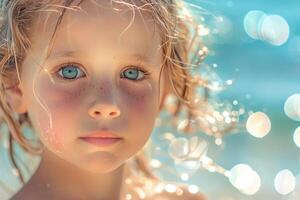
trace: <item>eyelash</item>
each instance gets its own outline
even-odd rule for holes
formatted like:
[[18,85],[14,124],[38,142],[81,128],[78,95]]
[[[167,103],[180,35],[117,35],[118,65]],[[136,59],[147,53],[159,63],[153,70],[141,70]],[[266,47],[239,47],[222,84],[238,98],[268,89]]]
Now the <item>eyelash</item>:
[[[85,69],[84,71],[79,63],[70,62],[66,62],[68,63],[61,64],[56,67],[55,74],[57,78],[67,81],[74,81],[83,77],[86,77]],[[72,66],[76,68],[76,67],[80,69],[85,75],[81,77],[72,79],[73,78],[67,79],[69,78],[64,78],[60,75],[58,75],[58,72],[68,66]],[[125,71],[129,69],[135,69],[140,71],[143,72],[144,76],[143,78],[137,80],[133,80],[128,78],[127,79],[137,82],[139,81],[143,81],[143,80],[148,78],[148,76],[152,73],[142,67],[133,65],[129,65],[132,66],[127,68],[123,71]],[[122,78],[127,78],[122,74],[121,74]]]

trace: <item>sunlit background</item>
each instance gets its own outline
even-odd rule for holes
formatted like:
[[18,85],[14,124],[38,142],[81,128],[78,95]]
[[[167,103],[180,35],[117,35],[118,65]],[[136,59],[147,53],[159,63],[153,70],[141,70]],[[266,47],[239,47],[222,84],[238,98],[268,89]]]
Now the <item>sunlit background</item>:
[[[201,32],[210,52],[205,62],[214,68],[222,80],[227,81],[229,87],[218,94],[221,100],[231,101],[234,106],[243,105],[248,115],[243,128],[237,133],[225,135],[221,140],[206,137],[200,134],[201,141],[199,145],[205,155],[202,155],[202,167],[210,157],[221,169],[211,167],[206,170],[194,165],[193,169],[186,167],[178,169],[178,165],[173,161],[168,164],[174,167],[177,175],[167,172],[161,173],[165,178],[171,180],[176,180],[193,184],[192,190],[199,190],[206,194],[209,199],[218,200],[264,200],[268,199],[277,200],[282,199],[293,200],[300,199],[300,148],[300,124],[300,86],[299,82],[300,68],[300,0],[277,1],[271,0],[254,0],[250,1],[236,0],[219,0],[195,1],[190,0],[186,2],[194,3],[195,13],[199,13],[200,18],[207,29],[203,28]],[[172,158],[172,152],[179,157],[186,153],[184,149],[179,147],[188,146],[192,142],[181,138],[173,139],[169,147],[169,153]],[[192,175],[188,179],[186,174],[192,171]]]
[[[205,60],[205,64],[215,70],[217,75],[213,78],[217,85],[223,81],[227,89],[221,92],[216,92],[219,102],[225,101],[230,104],[229,109],[223,107],[223,111],[214,113],[206,119],[210,124],[217,124],[220,120],[228,124],[239,120],[243,123],[237,132],[220,135],[209,135],[199,132],[196,137],[184,137],[178,133],[187,124],[184,120],[178,125],[177,132],[162,126],[155,129],[152,138],[155,144],[151,166],[157,168],[156,172],[166,180],[190,184],[189,190],[191,193],[201,191],[211,200],[264,200],[268,199],[277,200],[295,200],[300,199],[300,127],[300,87],[298,77],[300,73],[300,6],[300,0],[253,0],[249,1],[241,0],[190,0],[186,3],[192,3],[193,13],[197,15],[202,23],[199,33],[203,38],[206,45],[209,53]],[[20,184],[16,179],[12,181],[11,176],[18,176],[17,172],[3,165],[0,176],[5,182],[18,188]],[[7,154],[2,151],[1,163],[8,162]],[[171,192],[175,190],[171,184],[164,189]],[[8,189],[2,191],[0,186],[0,194],[5,196]],[[216,130],[212,129],[212,134],[221,127],[215,126]],[[3,143],[2,148],[7,148],[7,144]],[[190,161],[186,158],[195,158]],[[162,169],[162,165],[168,166]]]

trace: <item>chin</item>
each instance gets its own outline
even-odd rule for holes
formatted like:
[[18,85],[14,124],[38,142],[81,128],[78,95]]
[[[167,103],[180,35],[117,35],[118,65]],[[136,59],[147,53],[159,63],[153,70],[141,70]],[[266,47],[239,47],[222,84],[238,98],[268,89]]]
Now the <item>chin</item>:
[[117,166],[113,165],[115,166],[109,165],[111,166],[101,164],[97,164],[99,165],[87,166],[84,168],[82,168],[82,165],[81,168],[83,169],[92,173],[97,174],[103,174],[111,172],[115,170],[119,167],[119,165]]
[[122,161],[121,163],[115,159],[107,159],[93,158],[85,159],[85,161],[80,163],[79,162],[79,167],[86,170],[97,174],[108,173],[115,170],[122,165]]

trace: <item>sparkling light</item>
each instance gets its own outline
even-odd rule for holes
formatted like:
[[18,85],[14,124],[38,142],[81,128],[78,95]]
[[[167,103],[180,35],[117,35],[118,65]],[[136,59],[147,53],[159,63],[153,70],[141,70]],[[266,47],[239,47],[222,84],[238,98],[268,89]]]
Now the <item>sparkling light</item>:
[[230,117],[226,117],[225,120],[225,121],[227,124],[231,123],[231,118]]
[[181,179],[185,181],[189,180],[189,175],[186,173],[182,173],[180,177],[181,177]]
[[223,141],[222,140],[221,138],[216,138],[215,140],[215,144],[219,146],[220,145],[221,145]]
[[279,46],[283,44],[288,40],[289,36],[289,26],[287,22],[282,16],[276,15],[270,15],[263,19],[261,30],[261,34],[263,39],[271,43],[271,44]]
[[245,110],[242,108],[239,109],[239,114],[241,115],[245,113]]
[[236,101],[235,99],[233,102],[233,105],[237,105],[238,103],[237,99]]
[[166,184],[165,186],[165,190],[170,193],[172,193],[176,192],[177,187],[175,185],[171,184]]
[[213,162],[212,159],[206,156],[203,156],[201,160],[201,162],[202,162],[206,165],[208,165],[212,163]]
[[216,29],[215,30],[216,33],[220,33],[222,36],[226,36],[225,35],[230,33],[232,31],[233,25],[231,21],[228,17],[224,16],[219,16],[215,18],[213,24],[212,22],[212,26],[218,28]]
[[284,111],[287,116],[292,119],[298,121],[300,121],[300,94],[295,94],[289,97],[288,97],[284,105]]
[[173,139],[170,144],[168,150],[169,155],[174,159],[180,159],[188,155],[189,151],[189,143],[187,139],[182,137],[174,139]]
[[261,112],[257,112],[252,114],[251,114],[247,121],[246,126],[247,131],[252,135],[256,137],[261,138],[265,136],[270,132],[271,128],[271,123],[269,118],[265,113]]
[[127,200],[131,200],[132,199],[132,195],[130,194],[126,194],[125,199]]
[[156,159],[152,159],[150,162],[150,166],[154,168],[160,168],[162,165],[160,161]]
[[166,139],[172,141],[175,137],[171,132],[167,132],[163,134],[164,139]]
[[277,192],[283,195],[285,195],[293,191],[295,187],[296,183],[296,181],[295,177],[291,171],[287,169],[283,170],[281,170],[276,176],[274,181],[274,185]]
[[138,194],[140,199],[145,199],[147,195],[146,195],[145,191],[138,187],[136,187],[135,190]]
[[233,186],[239,189],[246,189],[250,187],[254,184],[255,181],[253,175],[254,173],[251,167],[245,164],[238,164],[231,169],[230,172],[229,180]]
[[188,188],[188,191],[193,194],[197,194],[195,193],[199,192],[199,190],[198,186],[194,185],[190,185]]
[[191,176],[200,168],[201,164],[201,162],[199,161],[187,161],[175,160],[174,165],[175,168],[178,174],[189,174],[187,175]]
[[260,29],[259,25],[260,26],[262,19],[265,19],[263,18],[267,16],[266,15],[263,11],[257,10],[251,10],[253,11],[249,11],[244,18],[244,28],[246,32],[251,38],[256,39],[260,39],[260,36],[258,30]]
[[278,15],[268,15],[262,11],[257,10],[253,10],[248,12],[244,18],[244,28],[247,34],[253,39],[266,41],[272,44],[273,45],[279,46],[283,44],[288,40],[290,31],[289,29],[289,25],[285,19],[282,16]]
[[244,189],[239,190],[245,194],[250,195],[251,195],[255,194],[260,188],[261,184],[261,180],[259,175],[254,171],[252,171],[252,174],[253,178],[252,182],[250,186]]
[[201,24],[201,25],[198,26],[198,35],[201,36],[205,36],[209,34],[210,33],[210,29],[206,27]]
[[226,81],[227,85],[232,85],[233,83],[233,81],[232,80],[228,80]]
[[182,137],[176,138],[171,141],[168,151],[170,156],[174,159],[185,160],[189,161],[190,160],[199,160],[201,157],[206,155],[208,147],[208,145],[206,141],[198,138],[197,136],[193,136],[188,141],[186,138]]
[[189,158],[195,159],[199,159],[207,154],[208,146],[207,142],[204,140],[200,140],[197,136],[193,136],[193,137],[189,139],[189,145],[190,149]]
[[164,185],[165,187],[164,183],[160,183],[155,186],[155,192],[157,193],[161,193],[164,189]]
[[12,171],[13,175],[18,176],[19,176],[19,173],[17,169],[14,168],[10,171]]
[[189,120],[187,119],[185,119],[181,121],[177,127],[177,131],[180,132],[184,130],[188,125],[189,124]]
[[209,172],[215,172],[216,171],[216,167],[214,166],[210,166],[207,168]]

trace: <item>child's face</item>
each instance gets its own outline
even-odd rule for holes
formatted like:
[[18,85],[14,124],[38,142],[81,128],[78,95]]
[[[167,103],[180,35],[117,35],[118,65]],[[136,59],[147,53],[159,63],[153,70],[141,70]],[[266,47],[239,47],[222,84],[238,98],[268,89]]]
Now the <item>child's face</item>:
[[[134,20],[130,26],[133,12],[129,9],[117,12],[110,8],[108,3],[104,3],[107,8],[101,8],[88,1],[84,1],[81,5],[83,12],[67,11],[59,28],[49,58],[45,59],[46,46],[51,36],[58,14],[51,14],[48,19],[45,13],[41,17],[38,25],[33,27],[31,36],[33,47],[23,63],[21,76],[23,97],[29,115],[34,127],[40,138],[47,148],[64,159],[82,168],[96,172],[112,171],[140,150],[149,138],[158,112],[163,90],[163,82],[159,83],[159,76],[162,65],[162,53],[160,47],[161,43],[158,31],[149,15],[141,14],[136,9]],[[91,131],[99,130],[105,127],[124,138],[119,142],[108,147],[98,147],[78,139],[80,137],[89,135]],[[148,76],[138,69],[127,69],[135,66],[140,66],[152,73]],[[64,52],[75,51],[72,55],[61,56]],[[61,64],[68,69],[63,70],[57,66]],[[96,1],[104,5],[103,1]]]

